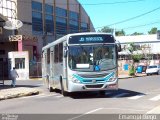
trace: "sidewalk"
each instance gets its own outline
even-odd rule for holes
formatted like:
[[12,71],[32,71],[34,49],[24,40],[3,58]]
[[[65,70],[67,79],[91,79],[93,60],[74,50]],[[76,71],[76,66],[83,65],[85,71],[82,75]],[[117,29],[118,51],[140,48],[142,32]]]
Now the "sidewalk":
[[137,77],[142,77],[147,75],[144,73],[139,74],[141,73],[137,74],[134,76],[129,76],[128,74],[124,74],[118,75],[119,80],[120,79],[124,79]]
[[21,80],[17,80],[17,84],[15,88],[11,87],[11,81],[9,80],[5,80],[5,84],[4,85],[0,85],[0,101],[3,100],[14,98],[16,98],[26,96],[36,95],[40,93],[41,91],[42,90],[38,87],[39,85],[37,84],[41,84],[41,81],[33,80],[24,80],[26,81]]

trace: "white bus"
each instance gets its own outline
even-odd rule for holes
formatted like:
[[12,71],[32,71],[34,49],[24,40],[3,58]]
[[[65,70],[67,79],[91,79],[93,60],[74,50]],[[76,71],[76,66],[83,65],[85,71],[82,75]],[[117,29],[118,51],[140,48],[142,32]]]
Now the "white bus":
[[117,62],[118,54],[118,48],[116,42],[114,38],[111,34],[103,33],[77,33],[75,34],[69,34],[47,45],[42,48],[42,75],[45,82],[45,83],[51,92],[52,91],[56,89],[60,89],[62,94],[65,96],[69,92],[94,91],[99,91],[104,94],[106,90],[117,90],[118,88],[118,66]]

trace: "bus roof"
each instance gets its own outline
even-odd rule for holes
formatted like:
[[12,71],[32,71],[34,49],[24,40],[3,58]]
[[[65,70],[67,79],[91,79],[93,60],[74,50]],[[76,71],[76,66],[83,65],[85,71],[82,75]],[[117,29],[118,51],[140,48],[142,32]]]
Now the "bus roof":
[[113,37],[113,35],[109,33],[97,32],[84,32],[82,33],[78,33],[68,34],[50,43],[42,48],[42,51],[48,48],[49,48],[54,45],[58,43],[60,43],[66,40],[68,40],[66,39],[72,36],[85,35],[98,35],[96,34],[103,35],[112,35]]

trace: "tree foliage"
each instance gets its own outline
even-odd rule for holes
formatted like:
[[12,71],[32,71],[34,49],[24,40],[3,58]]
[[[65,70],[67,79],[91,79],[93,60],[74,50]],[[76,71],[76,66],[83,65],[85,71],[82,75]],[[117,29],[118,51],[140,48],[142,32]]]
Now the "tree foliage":
[[143,33],[133,32],[135,33],[131,34],[132,35],[143,35]]
[[99,29],[98,32],[111,33],[113,33],[113,29],[107,26],[103,27],[100,31]]
[[121,31],[117,31],[115,32],[116,36],[125,36],[125,31],[122,29]]
[[129,71],[129,75],[134,76],[135,74],[135,62],[138,62],[142,59],[143,55],[139,54],[133,54],[135,50],[136,51],[140,49],[138,48],[137,47],[134,43],[129,43],[129,47],[127,49],[129,50],[131,54],[131,58],[133,62],[132,63],[131,67]]
[[148,34],[156,34],[157,33],[157,29],[158,28],[154,27],[149,31],[148,30]]

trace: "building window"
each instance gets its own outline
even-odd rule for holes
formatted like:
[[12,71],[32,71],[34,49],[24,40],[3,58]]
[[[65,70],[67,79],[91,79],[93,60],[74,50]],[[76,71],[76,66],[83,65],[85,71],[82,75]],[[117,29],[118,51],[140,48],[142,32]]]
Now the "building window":
[[53,14],[54,13],[53,10],[53,6],[46,4],[45,5],[45,13],[48,14]]
[[70,10],[69,15],[70,19],[78,21],[79,17],[78,13],[71,11]]
[[56,17],[56,30],[57,34],[62,35],[67,34],[67,19],[65,18],[60,17]]
[[32,1],[32,10],[41,11],[42,11],[42,3],[34,1]]
[[69,20],[70,18],[69,23],[69,33],[77,33],[79,30],[79,23],[78,19],[79,21],[79,16],[77,12],[70,11],[69,14]]
[[54,25],[53,20],[53,16],[51,15],[46,14],[45,16],[46,18],[46,32],[49,33],[53,33],[54,31]]
[[3,16],[9,19],[9,20],[12,19],[16,19],[17,18],[16,13],[16,9],[17,5],[15,1],[7,0],[1,0],[0,3],[0,13],[4,15]]
[[70,33],[77,33],[79,31],[78,22],[79,21],[70,20],[69,22],[70,28],[69,26],[70,30],[69,29]]
[[36,32],[37,33],[41,33],[39,34],[43,33],[43,27],[42,22],[43,24],[42,19],[42,13],[37,12],[33,11],[32,12],[32,29],[34,33]]
[[56,7],[56,16],[67,17],[67,11],[66,10],[62,8]]
[[15,58],[15,68],[18,69],[25,69],[25,58]]
[[54,22],[53,17],[54,19],[53,15],[54,11],[53,13],[53,6],[46,4],[45,5],[45,18],[46,26],[46,30],[47,34],[50,33],[48,34],[53,34],[54,32]]
[[32,1],[32,28],[33,34],[42,34],[43,33],[43,29],[42,14],[42,3],[38,2]]
[[81,22],[81,31],[83,32],[87,32],[88,30],[88,24],[83,22],[82,24]]

